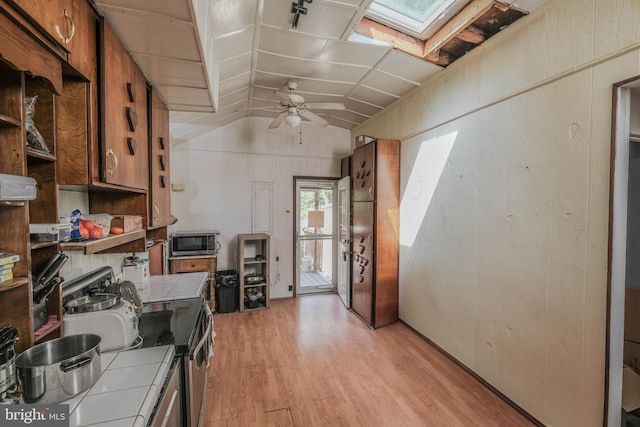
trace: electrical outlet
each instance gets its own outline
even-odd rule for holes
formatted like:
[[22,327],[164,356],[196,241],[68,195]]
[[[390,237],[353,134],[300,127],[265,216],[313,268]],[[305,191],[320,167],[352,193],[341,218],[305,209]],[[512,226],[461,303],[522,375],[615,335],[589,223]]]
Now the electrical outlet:
[[279,256],[276,256],[275,259],[276,262],[279,262]]
[[289,285],[288,288],[289,291],[292,291],[292,285]]

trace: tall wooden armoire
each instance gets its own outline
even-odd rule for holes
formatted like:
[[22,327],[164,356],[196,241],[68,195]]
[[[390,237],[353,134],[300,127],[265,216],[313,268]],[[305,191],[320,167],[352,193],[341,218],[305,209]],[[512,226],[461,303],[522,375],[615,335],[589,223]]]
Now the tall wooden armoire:
[[377,139],[355,149],[351,159],[352,195],[353,204],[352,215],[352,308],[364,321],[375,328],[383,327],[398,320],[399,212],[400,189],[399,180],[400,146],[399,140]]

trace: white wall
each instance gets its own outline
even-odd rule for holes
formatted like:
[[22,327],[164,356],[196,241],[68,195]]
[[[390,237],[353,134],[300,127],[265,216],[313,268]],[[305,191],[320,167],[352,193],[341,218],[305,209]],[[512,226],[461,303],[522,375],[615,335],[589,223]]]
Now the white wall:
[[273,130],[267,128],[271,120],[262,118],[250,118],[240,120],[184,143],[172,146],[171,155],[171,183],[185,183],[185,191],[172,192],[172,212],[179,220],[169,231],[216,229],[220,231],[221,250],[218,256],[218,270],[237,269],[236,254],[236,234],[252,232],[252,183],[271,183],[273,190],[271,220],[272,224],[271,243],[271,298],[291,296],[288,286],[293,285],[294,184],[293,176],[318,177],[340,177],[340,160],[350,154],[350,135],[347,130],[331,127],[321,128],[304,120],[302,124],[302,140],[298,128],[292,129],[285,125]]
[[400,318],[447,351],[543,423],[552,426],[602,426],[604,410],[610,152],[612,84],[640,74],[640,1],[553,0],[462,58],[411,95],[352,131],[352,136],[361,134],[401,139],[401,189]]

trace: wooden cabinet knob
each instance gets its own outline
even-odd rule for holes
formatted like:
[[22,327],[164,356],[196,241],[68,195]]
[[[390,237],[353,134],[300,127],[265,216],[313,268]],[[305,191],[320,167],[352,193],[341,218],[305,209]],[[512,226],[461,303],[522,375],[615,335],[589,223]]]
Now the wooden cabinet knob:
[[134,109],[130,107],[126,107],[126,114],[129,127],[129,128],[131,132],[135,132],[136,127],[138,122],[138,116]]
[[136,138],[128,137],[127,139],[127,143],[129,151],[129,153],[134,156],[137,149],[137,141],[134,139]]
[[135,95],[136,95],[135,91],[135,87],[133,83],[129,82],[127,84],[127,92],[129,99],[130,102],[135,102]]

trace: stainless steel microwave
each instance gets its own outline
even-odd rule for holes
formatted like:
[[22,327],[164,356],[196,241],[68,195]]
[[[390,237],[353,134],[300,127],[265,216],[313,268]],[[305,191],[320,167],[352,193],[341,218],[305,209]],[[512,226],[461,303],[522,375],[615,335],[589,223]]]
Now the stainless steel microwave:
[[220,233],[216,230],[210,230],[206,231],[183,231],[173,233],[171,237],[171,256],[209,255],[216,254],[219,247],[219,243],[216,236]]

